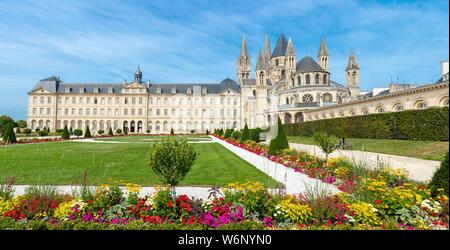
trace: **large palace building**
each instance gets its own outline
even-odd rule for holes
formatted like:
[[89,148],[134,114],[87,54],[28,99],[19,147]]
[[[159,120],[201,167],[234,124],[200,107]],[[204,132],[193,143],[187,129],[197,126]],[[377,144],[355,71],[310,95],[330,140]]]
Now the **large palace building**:
[[332,81],[329,69],[329,57],[325,40],[322,38],[316,60],[308,55],[298,60],[292,40],[287,39],[281,34],[272,52],[267,34],[264,43],[264,49],[259,52],[254,75],[251,71],[251,63],[244,36],[242,42],[242,48],[237,60],[237,76],[236,81],[227,78],[219,83],[161,83],[143,82],[142,73],[138,66],[132,82],[114,83],[65,83],[55,76],[40,80],[28,94],[28,124],[33,129],[47,127],[53,131],[63,128],[65,124],[74,129],[84,129],[88,126],[94,133],[99,130],[120,129],[125,130],[129,133],[141,133],[149,131],[156,134],[167,133],[172,129],[177,133],[203,132],[219,128],[242,128],[246,123],[250,127],[267,127],[276,121],[279,115],[284,123],[300,122],[346,116],[363,115],[372,113],[395,112],[411,109],[448,106],[448,62],[441,62],[441,78],[435,83],[417,87],[411,84],[392,84],[387,88],[377,88],[370,92],[360,92],[359,69],[355,53],[351,50],[345,72],[346,78],[346,85]]

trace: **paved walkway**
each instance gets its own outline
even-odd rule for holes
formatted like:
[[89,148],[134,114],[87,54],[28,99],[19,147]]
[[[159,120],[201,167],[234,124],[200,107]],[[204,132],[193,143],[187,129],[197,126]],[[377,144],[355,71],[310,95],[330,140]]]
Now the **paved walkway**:
[[[419,181],[425,181],[431,179],[435,170],[441,165],[439,161],[426,160],[409,157],[377,153],[353,150],[336,150],[328,157],[333,157],[344,156],[356,162],[365,163],[368,167],[373,168],[380,164],[388,165],[394,168],[402,168],[408,171],[411,179]],[[318,146],[293,143],[289,143],[290,147],[297,150],[304,151],[322,158],[326,156],[325,155]]]
[[308,189],[321,190],[328,191],[334,193],[340,192],[335,185],[325,183],[320,180],[308,177],[307,175],[297,172],[292,169],[271,161],[265,157],[263,157],[231,144],[212,136],[213,141],[217,142],[235,154],[248,162],[277,181],[284,184],[286,187],[286,192],[290,194],[295,194],[302,193]]

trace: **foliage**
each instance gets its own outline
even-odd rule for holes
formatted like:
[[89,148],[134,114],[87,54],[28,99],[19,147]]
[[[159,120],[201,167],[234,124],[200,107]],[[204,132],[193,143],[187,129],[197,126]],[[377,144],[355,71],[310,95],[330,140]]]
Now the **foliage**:
[[317,131],[323,131],[340,137],[349,138],[366,138],[389,139],[412,140],[435,141],[449,141],[449,122],[448,118],[449,110],[447,106],[443,108],[431,108],[419,110],[407,110],[400,112],[391,112],[387,113],[348,117],[325,119],[292,124],[285,124],[286,134],[290,136],[294,135],[301,136],[311,136]]
[[48,131],[44,129],[44,130],[39,131],[37,134],[42,137],[44,136],[48,136],[50,134],[47,132]]
[[103,130],[99,130],[98,129],[97,134],[102,135],[103,135],[105,131]]
[[108,134],[109,136],[113,136],[114,135],[111,127],[109,127]]
[[247,125],[246,123],[242,132],[242,136],[240,138],[240,143],[242,143],[250,139],[250,137],[249,130]]
[[20,120],[16,121],[17,126],[20,128],[26,128],[27,126],[27,122],[24,120]]
[[28,128],[25,128],[23,131],[24,134],[29,135],[32,133],[32,130]]
[[440,166],[435,172],[429,184],[428,185],[433,195],[437,195],[441,189],[448,197],[449,195],[449,152],[447,152],[447,153],[442,161]]
[[379,226],[381,223],[380,219],[378,218],[376,212],[379,210],[375,208],[370,204],[363,202],[357,202],[350,205],[350,209],[354,212],[354,218],[355,222],[375,226]]
[[226,129],[225,132],[224,137],[225,139],[230,138],[234,130],[232,129]]
[[12,124],[14,128],[15,126],[16,128],[16,125],[14,121],[11,117],[4,115],[5,116],[0,116],[0,136],[4,137],[3,136],[3,132],[5,128],[6,128],[8,124]]
[[192,146],[188,144],[185,140],[181,142],[171,139],[163,139],[161,142],[153,144],[150,154],[150,167],[159,177],[164,183],[173,186],[177,185],[185,176],[188,173],[197,157],[197,154]]
[[84,134],[84,138],[91,138],[92,137],[90,131],[89,126],[86,126],[85,133]]
[[70,136],[69,131],[67,127],[67,125],[65,125],[62,133],[61,136],[62,139],[66,140],[70,139]]
[[278,116],[278,120],[277,133],[276,137],[271,140],[270,143],[268,153],[270,155],[276,155],[280,154],[283,149],[287,149],[289,148],[289,144],[282,125],[280,118]]
[[74,131],[74,135],[78,137],[82,136],[83,135],[83,131],[80,129],[75,129]]
[[16,143],[17,141],[13,126],[14,126],[13,123],[7,123],[5,126],[4,130],[3,128],[3,133],[2,138],[4,142],[9,143]]
[[122,134],[122,129],[118,128],[120,129],[116,129],[116,133],[118,134]]
[[172,135],[174,135],[175,134],[173,128],[171,128],[170,133]]
[[322,150],[325,154],[325,160],[329,159],[328,158],[328,155],[332,153],[334,151],[335,147],[338,142],[338,138],[333,135],[329,135],[325,132],[323,132],[319,131],[319,132],[314,133],[313,137],[314,141]]
[[312,219],[312,211],[310,207],[301,203],[298,199],[291,195],[286,195],[281,201],[275,208],[274,214],[274,218],[278,221],[282,221],[287,218],[294,223],[306,223]]
[[258,127],[258,128],[253,129],[249,130],[249,134],[250,140],[252,140],[256,142],[259,142],[260,140],[260,134],[262,131],[262,129]]
[[239,130],[235,130],[231,135],[232,138],[236,140],[238,140],[242,135],[240,131]]

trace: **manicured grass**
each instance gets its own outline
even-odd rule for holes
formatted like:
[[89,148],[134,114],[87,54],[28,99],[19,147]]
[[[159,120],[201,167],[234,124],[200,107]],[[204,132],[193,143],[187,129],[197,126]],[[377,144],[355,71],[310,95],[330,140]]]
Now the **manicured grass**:
[[[136,183],[147,186],[161,184],[157,176],[153,173],[148,164],[148,153],[151,148],[149,144],[141,143],[129,143],[121,144],[77,142],[53,142],[46,143],[0,146],[0,175],[2,179],[9,176],[15,176],[17,184],[50,184],[69,185],[82,183],[83,171],[87,171],[89,184],[112,184],[116,181]],[[274,187],[278,185],[276,181],[217,143],[192,144],[199,155],[193,167],[184,180],[180,185],[225,185],[232,182],[258,181],[269,187]]]
[[[351,144],[353,150],[357,150],[404,156],[405,156],[429,160],[442,160],[445,154],[449,149],[449,142],[423,141],[400,140],[384,139],[372,139],[350,138],[345,138],[346,142]],[[289,142],[314,145],[312,137],[289,136],[288,138]]]
[[185,139],[190,142],[201,141],[210,141],[211,139],[210,137],[203,135],[185,135],[163,136],[154,136],[150,135],[148,136],[144,135],[142,136],[119,136],[115,137],[97,138],[94,140],[105,141],[110,141],[131,142],[154,142],[159,140],[163,138],[171,138],[180,141]]

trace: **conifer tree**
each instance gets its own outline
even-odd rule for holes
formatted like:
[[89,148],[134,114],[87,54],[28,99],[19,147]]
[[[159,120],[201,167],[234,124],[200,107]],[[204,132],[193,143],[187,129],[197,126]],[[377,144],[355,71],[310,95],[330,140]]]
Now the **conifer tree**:
[[69,129],[68,131],[67,125],[65,125],[63,130],[62,133],[61,138],[65,140],[71,139],[70,138]]
[[85,131],[84,138],[91,138],[92,137],[90,131],[89,126],[87,126]]
[[247,124],[245,124],[240,140],[240,143],[244,143],[246,141],[250,139],[249,129],[248,128]]
[[16,143],[17,141],[17,139],[14,130],[14,125],[12,123],[8,123],[5,128],[3,132],[3,134],[2,138],[4,142],[9,143]]
[[111,127],[110,126],[108,133],[109,136],[113,136],[114,135]]
[[282,125],[280,118],[278,116],[277,136],[270,141],[270,143],[268,153],[270,155],[276,155],[280,153],[282,149],[287,149],[289,148],[289,144]]

